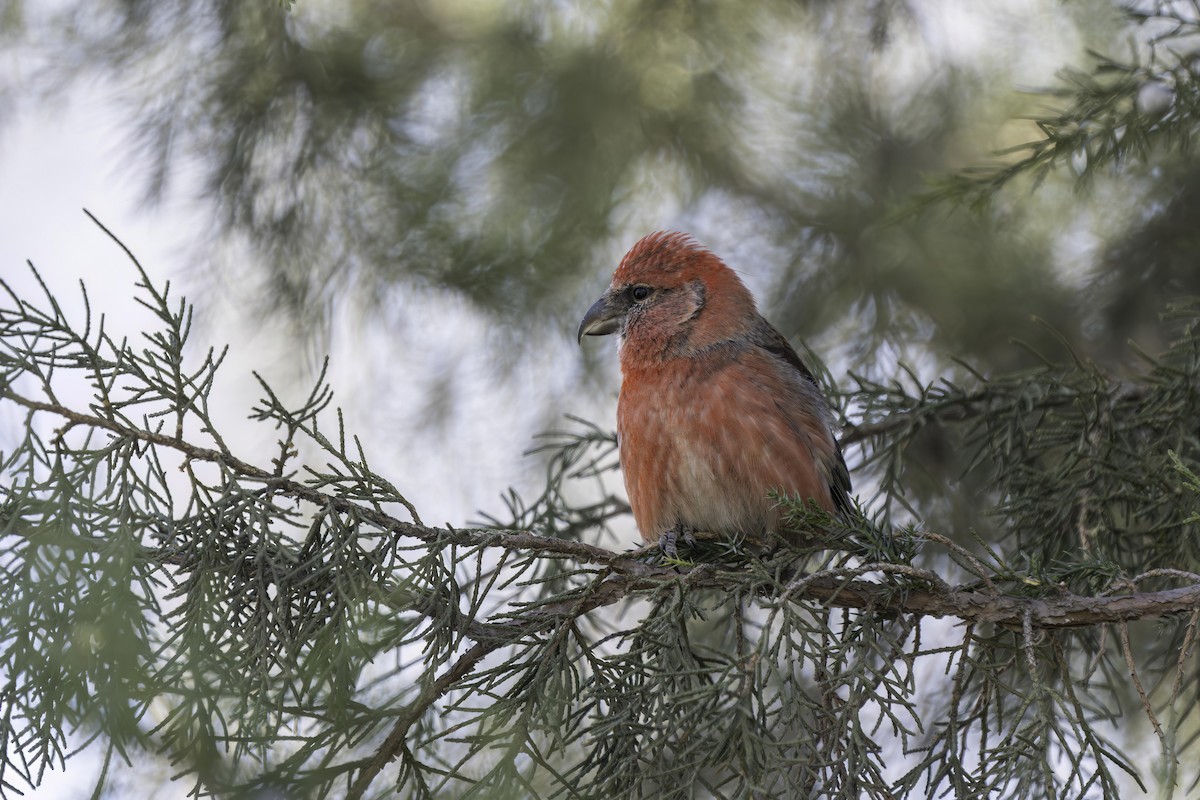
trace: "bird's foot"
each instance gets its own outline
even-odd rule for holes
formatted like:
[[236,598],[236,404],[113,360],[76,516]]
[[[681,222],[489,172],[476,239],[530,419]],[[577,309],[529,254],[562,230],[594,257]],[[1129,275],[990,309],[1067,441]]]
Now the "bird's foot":
[[678,560],[677,543],[680,537],[690,547],[695,547],[697,540],[695,534],[695,530],[688,526],[679,524],[663,532],[659,539],[659,546],[662,553],[671,560]]

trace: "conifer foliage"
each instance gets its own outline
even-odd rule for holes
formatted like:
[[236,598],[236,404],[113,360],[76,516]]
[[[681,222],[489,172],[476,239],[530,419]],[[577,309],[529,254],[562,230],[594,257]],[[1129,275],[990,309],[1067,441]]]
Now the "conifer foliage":
[[[367,449],[342,424],[323,379],[297,406],[285,405],[265,383],[252,416],[279,431],[277,453],[255,461],[222,437],[208,411],[223,353],[187,348],[192,309],[137,268],[139,299],[159,321],[140,343],[112,339],[101,315],[69,320],[54,297],[8,297],[0,316],[4,401],[26,414],[25,436],[2,460],[4,737],[2,785],[6,797],[68,759],[68,738],[83,736],[119,763],[164,754],[200,795],[239,796],[274,787],[293,796],[463,796],[964,797],[1114,796],[1146,779],[1128,752],[1139,724],[1154,732],[1162,756],[1155,779],[1173,787],[1190,783],[1200,687],[1194,651],[1200,608],[1200,479],[1196,477],[1200,319],[1194,304],[1173,311],[1174,344],[1136,375],[1118,380],[1077,359],[957,387],[860,384],[841,398],[858,413],[845,438],[881,487],[874,517],[847,526],[787,497],[792,525],[813,535],[812,545],[766,553],[731,542],[701,542],[689,559],[665,563],[655,546],[625,553],[587,543],[627,506],[606,494],[579,505],[567,486],[615,469],[613,436],[581,422],[544,440],[550,463],[545,493],[530,501],[509,495],[510,519],[470,530],[427,526],[399,490],[370,468]],[[904,462],[915,438],[931,426],[971,457],[969,471],[985,474],[1000,538],[967,546],[916,523],[901,526]],[[66,404],[56,388],[69,376],[88,382],[91,402]],[[322,461],[296,455],[315,447]]]

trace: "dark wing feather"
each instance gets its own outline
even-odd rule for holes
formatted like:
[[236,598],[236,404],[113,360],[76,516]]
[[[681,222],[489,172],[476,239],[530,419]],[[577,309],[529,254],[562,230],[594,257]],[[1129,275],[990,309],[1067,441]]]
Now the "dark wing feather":
[[[751,336],[753,343],[795,369],[816,388],[819,396],[821,387],[815,377],[786,338],[763,318],[760,325],[756,327]],[[852,515],[854,510],[850,497],[852,486],[849,472],[842,453],[840,445],[834,436],[836,463],[832,465],[829,485],[835,508],[844,515]]]
[[820,391],[820,386],[813,374],[804,363],[796,351],[788,341],[777,329],[764,319],[761,319],[761,325],[757,326],[752,335],[752,341],[757,345],[794,368]]
[[831,471],[830,485],[832,498],[836,509],[845,516],[853,518],[855,514],[854,505],[851,499],[852,485],[848,469],[839,444],[835,441],[835,449],[837,462]]

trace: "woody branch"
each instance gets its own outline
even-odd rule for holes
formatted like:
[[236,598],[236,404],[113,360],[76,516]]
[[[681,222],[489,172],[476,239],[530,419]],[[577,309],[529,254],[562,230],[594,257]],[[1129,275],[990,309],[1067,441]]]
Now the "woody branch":
[[[951,586],[929,571],[906,565],[881,563],[834,569],[795,577],[786,592],[788,599],[813,601],[833,607],[865,609],[1018,626],[1028,617],[1036,628],[1067,628],[1151,618],[1200,609],[1200,575],[1163,569],[1123,582],[1124,593],[1088,597],[1054,589],[1044,596],[1013,596],[997,590],[975,561],[984,589]],[[646,560],[655,547],[622,553],[586,543],[555,538],[524,531],[444,528],[401,520],[380,510],[261,468],[221,450],[202,447],[175,436],[134,427],[117,418],[79,412],[58,402],[32,400],[4,387],[0,397],[34,412],[53,413],[73,425],[82,425],[148,444],[173,449],[189,459],[217,463],[246,480],[259,481],[274,491],[308,503],[354,513],[357,518],[384,531],[432,543],[532,552],[602,567],[605,576],[602,590],[589,589],[589,601],[572,609],[579,614],[680,580],[717,589],[744,585],[745,576],[736,569],[704,564],[689,567],[664,566]],[[527,633],[540,629],[539,617],[550,627],[566,609],[544,606],[526,616]],[[1158,591],[1136,591],[1138,581],[1153,577],[1179,579],[1187,585]],[[509,625],[476,625],[469,638],[493,638]],[[946,538],[931,533],[915,534],[955,548]],[[886,575],[908,577],[900,592],[896,583],[882,579]],[[863,579],[878,574],[881,580]]]

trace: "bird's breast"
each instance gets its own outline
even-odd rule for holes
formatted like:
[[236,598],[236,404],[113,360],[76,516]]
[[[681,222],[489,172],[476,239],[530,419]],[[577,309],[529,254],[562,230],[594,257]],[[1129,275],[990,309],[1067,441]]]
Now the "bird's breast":
[[772,374],[739,362],[698,364],[667,363],[657,370],[625,374],[617,413],[621,461],[631,505],[643,538],[652,542],[666,529],[681,524],[713,533],[759,536],[777,527],[779,515],[770,494],[772,490],[816,498],[824,506],[829,489],[822,481],[818,460],[804,422],[806,416],[817,419],[785,385],[779,385]]

